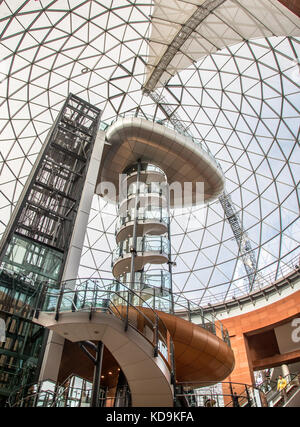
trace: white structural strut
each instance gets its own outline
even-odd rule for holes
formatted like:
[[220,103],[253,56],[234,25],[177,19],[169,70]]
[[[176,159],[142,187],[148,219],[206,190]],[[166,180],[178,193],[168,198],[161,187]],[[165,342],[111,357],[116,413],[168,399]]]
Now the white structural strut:
[[218,198],[224,210],[224,212],[233,232],[234,236],[239,247],[243,263],[247,274],[249,285],[249,291],[251,292],[254,284],[256,273],[256,258],[255,253],[252,248],[251,243],[245,231],[238,215],[235,209],[231,199],[230,195],[225,192]]
[[137,407],[173,407],[173,387],[171,384],[171,378],[170,371],[166,363],[160,355],[154,358],[153,346],[140,334],[132,328],[128,328],[127,332],[124,333],[124,322],[111,314],[100,312],[94,312],[91,320],[89,312],[65,312],[60,314],[58,322],[55,319],[55,313],[51,313],[41,312],[35,322],[53,331],[58,335],[67,339],[73,342],[78,342],[88,340],[101,341],[108,349],[119,364],[126,377],[131,392],[132,406]]

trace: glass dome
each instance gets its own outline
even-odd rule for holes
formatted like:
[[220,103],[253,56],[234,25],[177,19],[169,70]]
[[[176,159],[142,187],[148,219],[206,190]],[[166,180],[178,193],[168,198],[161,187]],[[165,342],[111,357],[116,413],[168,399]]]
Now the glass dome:
[[[130,2],[126,0],[106,1],[43,0],[39,1],[4,0],[0,6],[1,35],[0,90],[0,233],[3,233],[29,174],[50,128],[69,93],[77,95],[103,110],[102,121],[108,124],[119,115],[131,112],[171,125],[174,118],[195,138],[210,150],[222,168],[226,178],[226,189],[251,247],[257,269],[256,284],[279,277],[299,254],[299,146],[300,74],[299,69],[300,39],[295,37],[272,37],[255,39],[232,45],[199,59],[173,77],[156,92],[161,104],[169,110],[169,118],[151,96],[143,95],[142,86],[145,81],[152,1]],[[172,212],[171,224],[173,260],[177,263],[173,271],[173,290],[179,294],[206,305],[245,295],[249,290],[247,275],[241,252],[219,199],[206,206]],[[116,208],[95,195],[90,216],[79,273],[80,277],[111,278],[111,259],[115,243]],[[270,279],[264,278],[271,273]]]

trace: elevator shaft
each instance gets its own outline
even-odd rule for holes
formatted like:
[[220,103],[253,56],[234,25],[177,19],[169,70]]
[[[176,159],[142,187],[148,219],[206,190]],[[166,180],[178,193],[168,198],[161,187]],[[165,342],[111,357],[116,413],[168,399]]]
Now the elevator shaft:
[[[163,296],[171,303],[169,308],[171,312],[172,290],[171,275],[172,271],[169,217],[169,204],[167,178],[164,172],[158,167],[150,163],[139,161],[124,170],[122,177],[122,195],[119,200],[116,233],[117,246],[113,254],[112,270],[114,277],[142,296],[153,308],[157,308],[162,303],[159,298]],[[153,268],[154,265],[161,265],[158,269]]]

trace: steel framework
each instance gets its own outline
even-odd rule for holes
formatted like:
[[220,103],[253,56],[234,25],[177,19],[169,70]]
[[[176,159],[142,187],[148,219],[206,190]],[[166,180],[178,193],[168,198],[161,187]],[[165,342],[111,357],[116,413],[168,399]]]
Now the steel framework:
[[[226,218],[230,225],[236,241],[238,245],[247,276],[249,287],[249,292],[251,292],[254,284],[256,273],[256,267],[257,263],[255,254],[251,246],[251,243],[236,211],[230,195],[225,191],[219,196],[219,200],[223,208]],[[163,96],[159,95],[154,91],[151,91],[146,93],[158,106],[178,132],[187,134],[192,137],[189,132],[188,128],[183,125],[179,116],[169,105]]]
[[162,75],[167,69],[168,66],[171,62],[177,53],[182,47],[196,29],[207,17],[211,12],[222,4],[226,0],[207,0],[204,4],[200,5],[193,14],[187,21],[186,23],[181,26],[180,31],[176,35],[166,50],[166,51],[158,63],[155,67],[144,87],[144,92],[151,92],[154,90]]
[[68,252],[73,229],[89,163],[100,121],[101,111],[78,97],[70,94],[53,125],[42,150],[29,177],[0,244],[0,313],[6,322],[8,335],[6,341],[0,345],[0,398],[10,391],[19,375],[24,380],[24,367],[27,361],[31,361],[32,373],[37,374],[41,362],[40,358],[42,346],[46,344],[46,335],[45,329],[31,322],[32,314],[30,309],[35,300],[35,294],[41,282],[54,283],[61,280]]

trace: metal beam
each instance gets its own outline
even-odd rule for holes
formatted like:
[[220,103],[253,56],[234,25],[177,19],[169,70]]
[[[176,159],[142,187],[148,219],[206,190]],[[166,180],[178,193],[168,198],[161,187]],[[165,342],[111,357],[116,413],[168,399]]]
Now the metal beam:
[[198,6],[196,10],[186,22],[182,26],[172,41],[168,46],[166,50],[155,67],[147,81],[143,87],[144,92],[147,93],[153,91],[156,87],[164,72],[167,71],[167,68],[176,55],[180,50],[184,44],[200,24],[208,17],[211,12],[225,2],[225,0],[207,0],[203,5]]
[[[251,246],[251,243],[244,229],[236,211],[230,196],[224,191],[220,197],[219,195],[219,200],[223,208],[226,217],[231,227],[233,234],[238,245],[247,276],[249,285],[249,292],[252,291],[256,275],[256,267],[257,263],[255,254]],[[192,137],[187,128],[182,123],[182,121],[178,114],[171,108],[163,96],[159,96],[155,91],[150,91],[148,95],[157,105],[173,126],[176,131]]]

